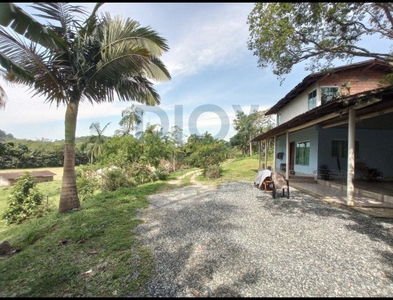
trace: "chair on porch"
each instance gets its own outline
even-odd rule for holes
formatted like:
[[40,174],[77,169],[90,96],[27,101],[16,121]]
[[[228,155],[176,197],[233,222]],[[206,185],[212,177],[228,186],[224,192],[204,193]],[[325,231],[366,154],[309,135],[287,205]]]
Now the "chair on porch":
[[355,169],[359,170],[360,172],[360,179],[363,179],[367,181],[383,181],[383,173],[374,168],[371,168],[367,167],[366,163],[362,162],[356,162],[355,165]]
[[[277,193],[278,190],[282,189],[282,196],[285,196],[285,193],[288,199],[289,197],[289,181],[285,178],[283,174],[278,172],[272,172],[271,178],[273,182],[272,191],[272,195],[274,199],[276,199]],[[286,194],[285,192],[286,189]]]

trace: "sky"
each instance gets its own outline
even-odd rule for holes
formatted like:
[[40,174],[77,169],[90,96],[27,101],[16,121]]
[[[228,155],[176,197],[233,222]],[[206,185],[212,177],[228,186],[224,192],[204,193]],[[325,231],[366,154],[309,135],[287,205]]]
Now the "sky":
[[[87,136],[92,134],[88,126],[97,121],[102,129],[108,124],[103,133],[107,136],[112,136],[121,128],[119,124],[123,110],[135,104],[144,110],[143,121],[137,131],[144,130],[147,125],[159,124],[166,133],[176,125],[181,127],[186,138],[191,134],[199,135],[209,132],[214,138],[228,140],[235,134],[234,125],[237,109],[247,114],[255,110],[262,111],[268,109],[281,99],[310,73],[305,72],[304,65],[295,65],[290,74],[286,75],[283,83],[274,75],[271,68],[262,69],[257,66],[258,58],[246,47],[249,36],[247,18],[255,3],[106,3],[99,9],[98,14],[107,12],[112,16],[120,15],[138,21],[142,27],[150,27],[166,40],[170,49],[161,58],[171,75],[171,81],[156,83],[154,87],[161,97],[161,105],[153,107],[141,105],[134,101],[93,104],[82,102],[79,108],[76,137]],[[23,86],[13,86],[0,79],[1,86],[5,89],[8,99],[5,109],[0,111],[0,129],[18,139],[43,140],[55,141],[64,139],[64,126],[65,106],[46,103],[44,97],[34,96]],[[27,4],[17,3],[20,7],[30,14],[34,13]],[[95,3],[80,3],[91,11]],[[368,43],[376,43],[371,39]]]

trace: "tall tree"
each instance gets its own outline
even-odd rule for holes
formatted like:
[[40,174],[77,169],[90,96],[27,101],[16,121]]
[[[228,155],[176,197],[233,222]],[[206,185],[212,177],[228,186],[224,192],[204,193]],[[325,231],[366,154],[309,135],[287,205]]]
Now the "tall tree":
[[137,125],[141,124],[143,119],[142,118],[144,113],[142,109],[134,104],[127,108],[122,111],[122,117],[120,121],[119,120],[119,125],[122,126],[121,134],[124,135],[129,135],[131,131],[135,130]]
[[157,168],[161,159],[167,156],[167,151],[164,138],[165,137],[162,126],[158,124],[152,124],[154,125],[147,124],[146,128],[141,134],[139,138],[140,145],[142,150],[140,160],[142,163],[149,164]]
[[64,212],[81,207],[76,187],[75,164],[75,137],[79,105],[83,100],[91,103],[114,102],[116,97],[121,101],[135,101],[148,105],[159,105],[160,97],[150,80],[161,81],[170,79],[170,75],[160,58],[164,52],[170,50],[165,40],[149,27],[141,27],[137,21],[130,19],[123,20],[120,16],[113,18],[107,13],[98,17],[96,13],[103,3],[97,3],[89,16],[81,6],[68,3],[52,2],[40,2],[30,6],[40,13],[36,15],[52,22],[45,26],[58,34],[66,45],[65,49],[58,49],[37,47],[37,43],[27,39],[16,38],[12,31],[0,31],[1,41],[1,49],[6,57],[10,58],[30,74],[34,74],[34,81],[24,81],[14,77],[15,82],[25,84],[37,95],[45,96],[47,102],[65,105],[65,128],[64,167],[60,200],[59,205],[59,212]]
[[258,67],[265,68],[270,65],[273,67],[273,72],[282,82],[285,75],[290,73],[294,65],[307,60],[309,64],[306,70],[312,71],[321,71],[333,66],[333,60],[338,59],[346,61],[350,61],[355,57],[378,58],[393,63],[393,54],[383,47],[376,53],[358,45],[365,36],[374,35],[380,39],[393,40],[393,2],[387,2],[268,2],[256,3],[248,18],[250,36],[247,47],[259,58]]
[[165,133],[162,138],[166,146],[166,150],[168,158],[169,159],[171,159],[172,163],[172,171],[176,171],[177,160],[178,158],[178,154],[181,153],[181,147],[183,146],[184,142],[183,140],[184,136],[182,128],[177,125],[171,127],[171,131]]
[[[236,119],[234,119],[234,128],[237,132],[235,137],[231,140],[231,145],[238,145],[243,151],[245,154],[245,149],[243,145],[246,145],[249,140],[255,135],[260,133],[265,132],[273,128],[273,123],[270,116],[265,115],[266,111],[259,111],[255,110],[247,116],[244,112],[240,110],[236,112]],[[250,157],[252,154],[252,144],[250,141],[249,146],[249,151]]]
[[106,128],[110,125],[110,122],[105,125],[101,130],[100,122],[93,122],[89,127],[91,134],[90,138],[87,142],[82,144],[81,148],[83,150],[87,149],[89,159],[90,163],[94,163],[97,156],[101,154],[102,150],[102,147],[106,140],[106,137],[104,136],[104,132]]

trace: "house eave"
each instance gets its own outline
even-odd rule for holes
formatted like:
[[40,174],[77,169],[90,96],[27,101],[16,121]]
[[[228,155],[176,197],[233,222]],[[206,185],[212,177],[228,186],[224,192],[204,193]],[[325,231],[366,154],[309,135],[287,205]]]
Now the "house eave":
[[[359,110],[367,106],[371,107],[380,103],[385,103],[390,101],[393,97],[393,86],[389,86],[365,92],[338,98],[323,105],[319,106],[296,117],[262,134],[260,134],[248,141],[250,142],[259,141],[271,138],[285,133],[299,130],[330,120],[339,118],[342,119],[348,112],[350,108],[357,110]],[[392,106],[389,102],[387,106]]]
[[275,114],[281,109],[285,106],[291,101],[315,83],[321,80],[325,77],[332,74],[345,71],[356,68],[363,68],[363,70],[372,68],[386,72],[392,70],[392,66],[388,63],[378,59],[373,59],[361,62],[343,66],[311,74],[307,76],[284,97],[280,100],[264,114],[269,115]]

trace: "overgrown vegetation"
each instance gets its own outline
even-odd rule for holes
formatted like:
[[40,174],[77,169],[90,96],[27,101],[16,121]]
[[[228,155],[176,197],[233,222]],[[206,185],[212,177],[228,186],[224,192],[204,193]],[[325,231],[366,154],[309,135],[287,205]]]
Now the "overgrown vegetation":
[[[40,218],[27,220],[18,225],[0,225],[1,241],[7,240],[12,244],[12,250],[0,258],[0,272],[3,276],[0,282],[0,297],[118,297],[135,295],[142,291],[147,281],[154,276],[154,263],[152,253],[140,244],[138,237],[134,230],[142,221],[136,215],[137,211],[148,207],[147,196],[160,191],[168,184],[160,180],[129,188],[119,188],[114,191],[90,194],[82,202],[81,210],[65,214],[61,214],[54,211]],[[257,158],[240,158],[224,164],[222,175],[216,183],[228,180],[254,180],[258,162]],[[50,203],[57,203],[60,196],[60,182],[37,183],[38,190],[44,195],[50,195]],[[168,175],[168,180],[183,177],[180,185],[189,184],[189,176],[182,177],[187,174],[187,170],[179,170]],[[5,195],[11,191],[2,189],[0,193],[0,201],[4,201]],[[188,170],[195,171],[196,167]]]
[[37,184],[33,176],[29,173],[25,172],[17,181],[13,187],[9,196],[7,200],[7,207],[3,213],[2,218],[6,220],[8,224],[19,224],[28,219],[31,218],[43,216],[50,208],[44,205],[43,204],[44,194],[37,189],[36,184]]

